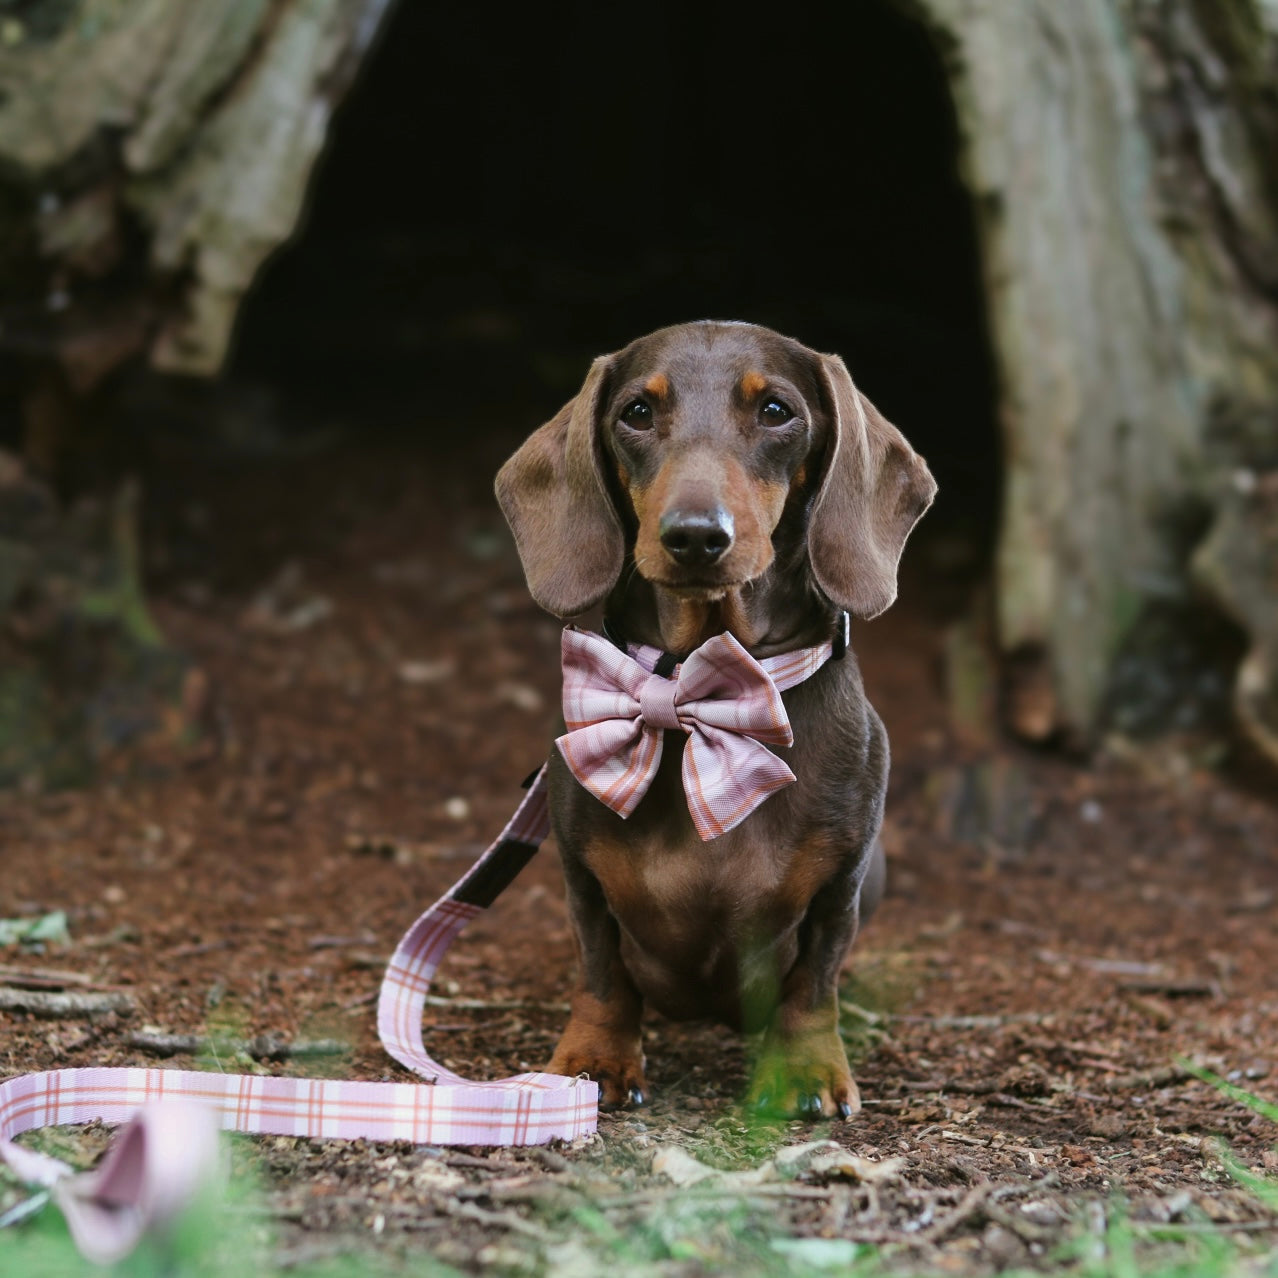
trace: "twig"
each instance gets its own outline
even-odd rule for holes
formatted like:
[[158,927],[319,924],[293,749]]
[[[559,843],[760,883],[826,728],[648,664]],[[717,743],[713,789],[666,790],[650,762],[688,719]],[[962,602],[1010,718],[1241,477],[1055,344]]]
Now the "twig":
[[179,958],[196,956],[216,952],[230,948],[232,944],[230,938],[207,942],[187,944],[175,947],[166,952],[165,957],[170,958]]
[[1045,1119],[1056,1112],[1055,1107],[1049,1102],[1030,1102],[1003,1092],[988,1093],[988,1103],[996,1106],[1012,1108],[1024,1111],[1029,1111]]
[[1130,1227],[1141,1232],[1174,1234],[1185,1233],[1252,1232],[1278,1232],[1278,1219],[1265,1220],[1197,1222],[1182,1224],[1178,1224],[1129,1220]]
[[1166,1065],[1157,1068],[1139,1071],[1102,1080],[1098,1084],[1104,1091],[1109,1092],[1146,1088],[1159,1087],[1188,1080],[1196,1075],[1180,1066]]
[[1034,953],[1034,957],[1044,963],[1056,965],[1062,964],[1076,966],[1102,974],[1121,975],[1136,977],[1156,977],[1165,971],[1163,963],[1133,960],[1065,954],[1041,948]]
[[942,1138],[947,1141],[973,1146],[988,1146],[992,1143],[989,1139],[973,1137],[961,1132],[950,1129],[946,1129],[941,1132]]
[[592,1198],[592,1205],[601,1210],[613,1207],[643,1206],[655,1202],[667,1202],[673,1197],[715,1200],[723,1198],[756,1199],[789,1199],[826,1200],[838,1193],[840,1186],[817,1187],[795,1183],[746,1185],[736,1184],[709,1184],[702,1182],[675,1189],[645,1190]]
[[892,1023],[924,1025],[944,1029],[991,1029],[1013,1024],[1038,1024],[1049,1019],[1055,1019],[1057,1014],[1045,1012],[1015,1014],[954,1016],[936,1015],[889,1015],[882,1018]]
[[1122,991],[1138,994],[1162,994],[1169,997],[1207,997],[1218,999],[1223,995],[1219,982],[1208,980],[1192,980],[1148,979],[1120,981],[1118,988]]
[[37,1016],[58,1019],[95,1016],[112,1012],[131,1013],[135,1007],[134,999],[124,992],[63,992],[23,990],[5,986],[0,988],[0,1010],[27,1012]]
[[257,1060],[281,1060],[343,1055],[350,1046],[338,1040],[327,1039],[283,1041],[267,1034],[248,1040],[226,1040],[193,1034],[163,1033],[137,1031],[128,1035],[126,1041],[129,1046],[163,1057],[181,1054],[197,1054],[213,1050],[227,1054],[245,1054]]
[[935,1243],[970,1218],[984,1212],[987,1200],[996,1189],[994,1182],[986,1181],[973,1187],[965,1196],[953,1211],[917,1234],[917,1241],[925,1243]]
[[39,968],[24,969],[16,966],[0,965],[0,981],[4,981],[17,988],[64,988],[69,985],[80,987],[109,988],[119,988],[114,986],[95,985],[90,978],[80,973],[55,969]]
[[185,1034],[154,1033],[138,1031],[129,1034],[125,1040],[128,1045],[161,1057],[167,1057],[179,1054],[195,1054],[204,1050],[207,1040],[198,1035]]
[[447,1166],[456,1169],[465,1169],[482,1170],[494,1173],[523,1170],[518,1164],[504,1158],[492,1158],[458,1153],[449,1155],[440,1160]]
[[472,1203],[441,1197],[435,1201],[436,1208],[450,1215],[472,1220],[486,1226],[506,1229],[535,1239],[545,1245],[557,1240],[552,1233],[526,1220],[513,1211],[488,1211]]

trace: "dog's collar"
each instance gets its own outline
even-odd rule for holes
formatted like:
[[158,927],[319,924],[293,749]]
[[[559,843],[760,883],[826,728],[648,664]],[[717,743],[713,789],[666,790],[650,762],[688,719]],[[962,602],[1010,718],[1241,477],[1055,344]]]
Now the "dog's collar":
[[[617,648],[641,664],[646,670],[666,678],[671,678],[685,658],[653,646],[630,643],[614,619],[605,615],[601,628],[603,636]],[[834,631],[827,643],[776,654],[760,661],[766,670],[772,661],[780,662],[795,655],[814,656],[819,653],[823,654],[817,664],[802,663],[807,677],[828,660],[839,661],[846,655],[850,642],[850,616],[846,610],[841,610],[835,620]]]

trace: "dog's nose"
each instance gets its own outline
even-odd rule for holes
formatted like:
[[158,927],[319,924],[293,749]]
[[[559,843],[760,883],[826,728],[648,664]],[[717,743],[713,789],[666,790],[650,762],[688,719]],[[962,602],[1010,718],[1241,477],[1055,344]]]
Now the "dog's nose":
[[659,537],[664,548],[677,563],[688,567],[706,566],[718,560],[732,546],[734,531],[733,516],[720,506],[709,510],[671,510],[662,515],[659,524]]

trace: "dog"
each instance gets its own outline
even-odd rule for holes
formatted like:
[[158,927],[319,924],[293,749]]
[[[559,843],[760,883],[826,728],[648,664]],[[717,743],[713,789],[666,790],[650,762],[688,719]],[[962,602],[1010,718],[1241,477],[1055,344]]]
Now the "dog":
[[837,979],[850,945],[882,895],[886,870],[879,836],[889,767],[888,739],[841,637],[848,613],[868,619],[896,598],[898,562],[908,535],[935,495],[936,485],[923,459],[856,388],[842,360],[758,325],[704,320],[661,329],[593,362],[578,394],[521,446],[499,471],[495,488],[536,603],[559,618],[575,618],[602,604],[605,632],[617,649],[663,654],[655,668],[664,678],[715,636],[758,661],[809,650],[832,657],[782,696],[794,743],[756,746],[783,760],[795,777],[717,838],[698,830],[681,782],[692,737],[651,709],[660,756],[647,791],[625,815],[600,801],[570,766],[565,736],[547,764],[552,824],[561,856],[577,962],[570,1017],[547,1069],[597,1080],[604,1108],[643,1105],[647,1092],[640,1020],[645,1003],[672,1019],[714,1019],[742,1032],[763,1031],[746,1101],[766,1113],[849,1118],[861,1105],[838,1030]]

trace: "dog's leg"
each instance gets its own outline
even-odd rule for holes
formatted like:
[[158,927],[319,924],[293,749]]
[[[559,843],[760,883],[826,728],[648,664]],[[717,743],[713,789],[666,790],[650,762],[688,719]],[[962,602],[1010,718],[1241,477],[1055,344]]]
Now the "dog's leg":
[[860,1109],[860,1095],[851,1074],[838,1027],[838,976],[843,961],[857,933],[862,916],[868,917],[882,893],[886,870],[881,842],[874,840],[865,874],[841,876],[816,892],[800,930],[800,955],[781,981],[779,1004],[764,1037],[750,1087],[749,1103],[766,1112],[807,1117],[835,1116],[847,1118]]
[[601,1085],[601,1104],[606,1108],[643,1104],[645,1096],[641,1027],[642,999],[620,957],[618,924],[609,911],[599,881],[581,861],[564,851],[562,861],[577,958],[576,980],[571,999],[571,1015],[547,1070],[569,1076],[585,1074]]

